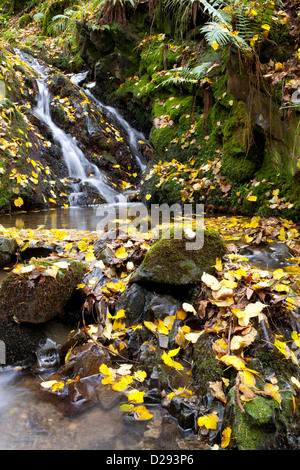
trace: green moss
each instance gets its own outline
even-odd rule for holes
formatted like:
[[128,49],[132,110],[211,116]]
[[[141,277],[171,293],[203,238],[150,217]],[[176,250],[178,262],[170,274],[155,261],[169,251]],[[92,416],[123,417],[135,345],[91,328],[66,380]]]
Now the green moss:
[[[0,315],[10,320],[14,318],[21,322],[40,323],[48,320],[61,313],[64,306],[68,300],[76,286],[82,278],[85,272],[85,265],[70,259],[68,269],[59,269],[56,278],[50,276],[44,277],[44,282],[38,282],[42,279],[39,276],[33,280],[28,279],[12,272],[8,274],[1,285],[0,294]],[[56,261],[45,259],[40,259],[35,262],[44,267],[50,266]]]
[[223,375],[224,377],[224,371],[222,366],[220,362],[216,357],[212,349],[212,339],[210,334],[204,333],[197,342],[194,347],[193,355],[194,361],[193,374],[196,386],[198,391],[201,395],[205,395],[209,389],[209,382],[214,382],[220,380]]
[[291,394],[284,395],[281,407],[273,398],[256,395],[253,400],[247,402],[243,402],[244,413],[243,414],[237,403],[236,392],[235,388],[232,388],[229,393],[230,400],[229,405],[231,407],[231,419],[233,416],[232,429],[232,445],[240,450],[251,450],[276,449],[279,441],[286,432],[288,424],[292,417],[291,408]]
[[32,16],[29,14],[24,14],[24,15],[20,17],[19,22],[18,24],[20,28],[24,28],[29,24],[32,22]]
[[196,238],[193,240],[188,240],[181,228],[176,228],[164,232],[162,236],[151,248],[147,253],[139,269],[132,279],[134,283],[139,281],[154,282],[162,284],[179,285],[191,284],[199,282],[204,271],[208,272],[212,271],[217,257],[222,257],[228,251],[224,241],[218,232],[211,230],[204,230],[196,229]]

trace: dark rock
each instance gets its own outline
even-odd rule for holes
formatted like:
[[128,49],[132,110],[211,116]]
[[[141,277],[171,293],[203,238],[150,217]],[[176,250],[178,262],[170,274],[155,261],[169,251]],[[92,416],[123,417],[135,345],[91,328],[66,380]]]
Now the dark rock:
[[122,293],[116,303],[116,311],[121,309],[125,310],[126,316],[126,321],[128,327],[135,324],[141,323],[144,318],[145,312],[153,296],[151,292],[136,284],[134,284],[131,286]]
[[58,373],[65,377],[69,377],[74,379],[78,376],[83,377],[87,377],[99,373],[99,368],[102,363],[109,365],[111,362],[109,353],[105,349],[98,346],[92,342],[88,342],[81,345],[75,347],[72,351],[67,361],[58,371]]
[[34,366],[36,362],[36,351],[38,350],[41,341],[45,341],[45,335],[39,325],[17,324],[15,322],[11,322],[3,318],[0,322],[0,340],[4,342],[5,346],[5,356],[6,365],[19,365]]
[[102,407],[107,411],[113,408],[119,404],[122,398],[122,394],[119,392],[112,390],[109,386],[100,384],[96,389],[96,393]]
[[1,266],[6,265],[11,261],[12,257],[16,252],[18,247],[16,240],[12,239],[13,238],[3,237],[1,235],[0,240],[0,264]]
[[144,402],[150,404],[157,404],[161,402],[161,395],[158,389],[157,388],[153,388],[145,393],[144,396]]
[[[42,398],[56,405],[59,411],[65,416],[72,416],[98,404],[98,399],[96,391],[96,387],[100,384],[101,379],[98,374],[93,376],[74,381],[66,384],[61,388],[55,391],[51,390],[51,388],[46,389],[41,387],[38,391],[38,395]],[[58,375],[56,379],[60,379]]]
[[151,313],[153,313],[154,317],[158,319],[163,319],[169,315],[176,315],[177,311],[181,306],[181,303],[169,295],[164,296],[160,295],[155,295],[151,300],[148,308]]

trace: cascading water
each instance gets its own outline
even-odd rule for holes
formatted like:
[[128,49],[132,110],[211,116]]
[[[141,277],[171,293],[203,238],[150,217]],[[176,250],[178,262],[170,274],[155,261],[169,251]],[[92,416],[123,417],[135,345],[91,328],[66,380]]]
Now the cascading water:
[[[134,156],[139,167],[143,173],[146,169],[146,164],[140,151],[138,146],[139,141],[146,142],[146,140],[143,134],[137,130],[131,127],[129,123],[124,119],[116,109],[110,106],[106,106],[93,95],[90,90],[94,84],[89,84],[84,87],[80,87],[88,97],[92,99],[101,111],[105,112],[105,114],[110,116],[112,120],[120,126],[127,133],[129,144],[131,151],[132,155]],[[85,72],[73,76],[71,79],[72,83],[79,87],[80,83],[85,80],[89,72]]]
[[[112,188],[106,181],[105,177],[101,172],[98,167],[87,160],[84,154],[78,146],[73,138],[69,136],[52,121],[50,110],[50,93],[46,83],[47,74],[44,67],[41,66],[38,61],[27,54],[17,50],[16,52],[25,63],[38,72],[41,77],[37,79],[38,89],[37,105],[33,111],[38,118],[48,126],[52,133],[53,137],[61,146],[63,157],[68,169],[69,176],[84,184],[93,186],[104,199],[109,203],[113,203],[118,199],[119,193]],[[69,197],[69,201],[70,205],[77,205],[78,200],[82,194],[80,190],[80,185],[77,181],[73,183],[73,191]]]

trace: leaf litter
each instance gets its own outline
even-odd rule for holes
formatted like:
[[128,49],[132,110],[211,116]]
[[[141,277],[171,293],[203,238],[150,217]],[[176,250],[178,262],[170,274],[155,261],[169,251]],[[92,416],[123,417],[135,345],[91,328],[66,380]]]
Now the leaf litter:
[[[94,254],[94,245],[100,236],[98,232],[36,228],[36,230],[0,227],[0,234],[17,240],[19,253],[28,247],[54,244],[59,248],[49,257],[53,262],[50,268],[40,264],[39,259],[31,259],[26,264],[19,262],[11,269],[18,275],[30,279],[49,275],[55,277],[60,269],[68,269],[68,261],[73,259],[85,262],[87,274],[99,266],[106,282],[90,281],[77,285],[86,294],[83,309],[86,313],[104,304],[104,314],[99,324],[83,325],[90,340],[107,349],[116,362],[115,368],[103,364],[99,369],[103,384],[123,394],[129,401],[120,408],[125,412],[130,413],[138,420],[147,420],[153,417],[142,401],[147,388],[146,383],[147,373],[138,367],[138,362],[131,360],[127,343],[128,331],[145,328],[152,337],[148,345],[151,350],[159,353],[161,362],[170,371],[191,375],[192,365],[190,358],[195,343],[204,332],[211,334],[213,338],[212,349],[221,365],[235,370],[237,392],[240,398],[240,406],[260,394],[271,397],[280,405],[282,397],[275,379],[262,388],[257,386],[258,372],[247,366],[247,350],[256,339],[259,325],[264,333],[264,340],[274,352],[278,352],[283,360],[291,360],[298,367],[297,352],[300,347],[300,336],[295,327],[299,315],[300,301],[300,235],[299,226],[288,220],[275,218],[214,217],[205,219],[205,227],[217,229],[227,242],[228,252],[223,259],[216,259],[214,274],[204,273],[201,280],[201,288],[197,301],[193,304],[184,302],[175,315],[166,314],[164,319],[155,318],[153,322],[146,321],[142,324],[127,326],[125,310],[115,311],[115,304],[121,293],[127,289],[131,277],[155,239],[152,232],[142,233],[131,227],[119,231],[119,236],[108,244],[113,254],[109,261],[97,260]],[[285,266],[276,269],[260,268],[251,263],[241,252],[242,247],[259,247],[275,243],[285,244],[292,253]],[[221,381],[209,382],[213,397],[226,404],[226,389],[229,380],[224,376]],[[281,318],[288,318],[293,328],[291,337],[287,338],[279,334],[273,334],[271,326]],[[159,335],[167,337],[178,318],[182,321],[175,337],[175,347],[159,348]],[[199,428],[215,429],[220,418],[215,413],[197,418]],[[41,382],[41,387],[58,394],[70,382],[66,381]],[[179,387],[168,394],[169,401],[175,396],[191,397],[196,393],[193,388]],[[228,427],[222,434],[222,447],[227,446],[231,431]],[[293,375],[291,382],[295,388],[299,382]],[[122,357],[122,365],[117,364]],[[192,328],[195,322],[197,329]],[[65,360],[69,358],[69,350]]]

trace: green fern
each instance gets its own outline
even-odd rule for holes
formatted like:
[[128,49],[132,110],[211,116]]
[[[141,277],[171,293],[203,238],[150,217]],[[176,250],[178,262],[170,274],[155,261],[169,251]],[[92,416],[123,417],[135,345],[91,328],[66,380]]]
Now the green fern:
[[213,64],[212,62],[205,62],[200,65],[190,68],[188,66],[181,68],[175,68],[168,71],[174,75],[164,80],[156,86],[156,88],[161,87],[167,87],[171,85],[194,84],[206,77],[210,69]]
[[208,22],[199,30],[203,33],[208,44],[212,46],[215,43],[221,46],[224,46],[230,43],[234,44],[240,49],[246,52],[250,52],[251,49],[246,40],[239,34],[235,35],[232,28],[230,24],[220,24],[214,21]]

